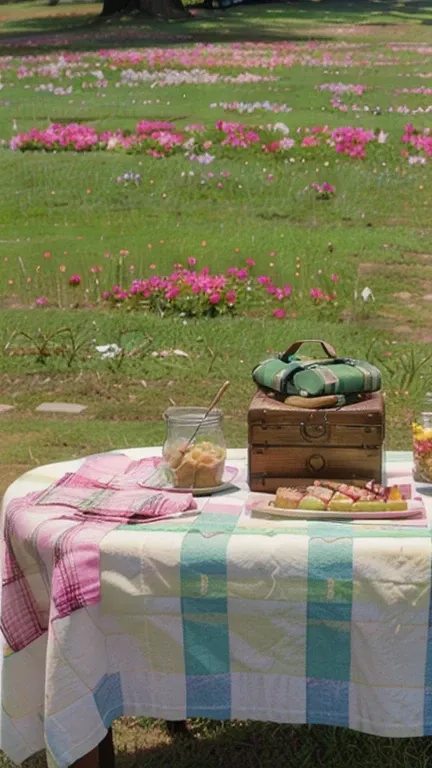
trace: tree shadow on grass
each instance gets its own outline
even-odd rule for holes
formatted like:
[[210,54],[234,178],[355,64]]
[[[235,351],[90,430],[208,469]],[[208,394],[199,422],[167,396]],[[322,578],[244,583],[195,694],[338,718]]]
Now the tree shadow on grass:
[[[73,51],[99,50],[106,42],[113,48],[173,45],[188,43],[278,42],[331,41],[334,34],[326,34],[326,26],[336,23],[361,24],[371,26],[387,26],[393,22],[400,23],[406,15],[406,20],[428,25],[432,24],[432,0],[408,0],[404,5],[398,0],[326,0],[320,4],[306,0],[287,0],[280,2],[265,3],[252,1],[224,10],[206,10],[199,3],[192,7],[192,17],[184,20],[166,23],[138,15],[106,18],[84,11],[74,11],[30,18],[12,19],[9,24],[12,31],[8,32],[8,22],[4,22],[0,37],[0,53],[22,54],[53,51],[68,48]],[[308,22],[320,26],[318,34],[311,35]],[[375,20],[377,14],[386,16],[385,21]]]
[[[104,19],[91,13],[69,16],[56,15],[12,20],[10,25],[13,31],[8,33],[7,24],[3,24],[3,29],[0,33],[0,52],[17,53],[41,50],[45,51],[64,48],[66,43],[71,50],[80,51],[100,48],[104,41],[109,41],[110,47],[116,48],[181,44],[187,42],[273,42],[282,41],[293,42],[310,40],[310,33],[303,34],[301,28],[292,23],[295,15],[291,6],[284,2],[249,6],[238,6],[225,10],[210,11],[197,6],[192,11],[193,15],[188,20],[165,23],[137,15]],[[318,34],[313,39],[327,41],[327,36]]]

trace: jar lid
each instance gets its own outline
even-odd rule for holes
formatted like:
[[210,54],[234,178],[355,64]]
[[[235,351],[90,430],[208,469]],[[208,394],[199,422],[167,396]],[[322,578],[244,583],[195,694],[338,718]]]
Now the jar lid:
[[220,409],[213,409],[208,415],[203,423],[204,416],[207,410],[205,407],[183,407],[171,406],[163,413],[163,418],[173,424],[188,426],[197,426],[202,423],[206,426],[218,426],[223,418],[223,411]]

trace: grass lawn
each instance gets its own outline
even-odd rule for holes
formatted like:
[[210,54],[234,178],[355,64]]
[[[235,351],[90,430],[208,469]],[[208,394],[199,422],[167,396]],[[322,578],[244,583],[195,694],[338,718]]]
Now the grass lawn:
[[[280,351],[297,338],[326,338],[342,354],[365,357],[382,367],[387,401],[387,448],[409,449],[411,422],[432,382],[429,352],[432,335],[432,139],[427,132],[432,112],[432,2],[302,2],[241,6],[220,13],[195,9],[190,20],[166,25],[130,17],[99,22],[100,4],[60,2],[54,9],[39,1],[0,5],[0,358],[0,402],[16,407],[0,417],[0,493],[16,476],[36,465],[118,447],[160,444],[165,430],[160,415],[171,404],[206,404],[227,377],[233,384],[223,400],[229,446],[246,446],[246,413],[254,388],[249,372],[260,359]],[[390,741],[337,730],[266,725],[193,723],[195,742],[172,744],[161,725],[143,719],[116,725],[119,768],[208,765],[309,767],[317,763],[334,768],[347,764],[426,767],[428,754],[425,740]],[[213,287],[217,300],[182,289],[168,301],[160,294],[129,299],[131,281],[165,277],[183,268],[225,276],[230,267],[247,273],[233,280],[234,298]],[[33,129],[46,130],[50,124],[87,126],[103,142],[89,151],[43,151],[26,144],[26,152],[9,146]],[[169,134],[183,137],[169,152],[160,143],[134,139],[139,121],[171,122]],[[336,150],[333,130],[347,126],[371,132],[358,158]],[[88,405],[83,416],[60,419],[36,414],[36,405],[51,399]],[[246,147],[223,141],[233,129],[215,130],[216,121],[237,122]],[[103,359],[96,345],[116,344],[124,351],[115,359]],[[410,122],[419,134],[408,142],[406,128]],[[41,768],[43,758],[30,760],[27,768]],[[335,189],[329,193],[311,188],[326,183]]]

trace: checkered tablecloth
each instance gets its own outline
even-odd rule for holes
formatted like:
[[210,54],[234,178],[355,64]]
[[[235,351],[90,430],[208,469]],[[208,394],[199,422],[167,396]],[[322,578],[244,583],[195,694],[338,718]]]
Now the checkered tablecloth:
[[[17,653],[5,646],[1,680],[2,703],[1,747],[17,764],[45,746],[59,768],[64,768],[95,747],[104,737],[112,720],[122,715],[142,715],[173,720],[195,717],[338,725],[378,735],[405,737],[432,734],[432,676],[431,547],[430,526],[392,526],[255,519],[247,512],[246,451],[230,451],[227,463],[239,467],[238,492],[199,500],[200,516],[110,529],[100,543],[100,603],[52,621],[48,631]],[[66,472],[76,471],[79,461],[38,468],[20,478],[8,489],[3,503],[47,487]],[[410,454],[387,454],[387,476],[406,480],[411,471]],[[39,566],[31,570],[30,583],[35,595],[50,588],[49,560],[39,560]],[[28,540],[16,552],[24,567],[34,555]],[[155,448],[127,451],[134,458],[157,453]],[[432,499],[425,498],[432,523]]]

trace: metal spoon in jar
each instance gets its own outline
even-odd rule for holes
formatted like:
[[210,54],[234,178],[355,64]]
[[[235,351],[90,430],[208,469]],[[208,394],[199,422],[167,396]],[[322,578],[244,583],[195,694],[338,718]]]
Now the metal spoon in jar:
[[218,403],[227,389],[230,385],[230,381],[225,381],[225,383],[221,386],[204,415],[194,432],[188,441],[181,449],[181,453],[186,453],[189,447],[194,440],[199,431],[204,424],[207,418],[210,413]]

